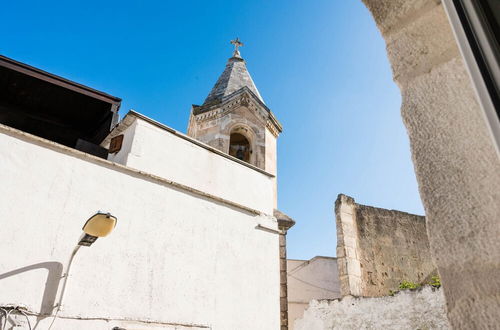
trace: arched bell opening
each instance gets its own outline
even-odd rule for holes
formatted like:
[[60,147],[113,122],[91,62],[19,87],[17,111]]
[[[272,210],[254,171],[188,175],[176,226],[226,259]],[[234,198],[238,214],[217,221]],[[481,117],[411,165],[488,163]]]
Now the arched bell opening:
[[250,158],[252,152],[250,142],[245,136],[239,133],[232,133],[230,136],[229,154],[232,156],[244,161],[250,163]]

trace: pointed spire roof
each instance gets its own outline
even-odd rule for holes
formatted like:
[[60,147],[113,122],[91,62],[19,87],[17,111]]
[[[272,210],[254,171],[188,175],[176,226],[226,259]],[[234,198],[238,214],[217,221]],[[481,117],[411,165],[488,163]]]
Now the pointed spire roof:
[[260,101],[264,102],[255,85],[246,67],[245,61],[240,55],[238,48],[243,45],[238,38],[230,42],[236,46],[232,57],[228,59],[225,69],[219,78],[202,105],[206,105],[215,101],[219,101],[244,87],[248,88],[258,97]]

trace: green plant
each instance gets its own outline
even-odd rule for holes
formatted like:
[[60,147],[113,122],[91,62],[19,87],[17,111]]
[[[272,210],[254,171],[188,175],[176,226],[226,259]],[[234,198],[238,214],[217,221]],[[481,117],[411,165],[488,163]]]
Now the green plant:
[[416,289],[420,287],[420,284],[414,283],[415,282],[411,282],[404,280],[400,283],[399,288],[400,289]]
[[432,276],[431,278],[431,282],[429,282],[429,286],[430,285],[435,288],[439,288],[441,285],[440,277],[436,275],[437,276]]

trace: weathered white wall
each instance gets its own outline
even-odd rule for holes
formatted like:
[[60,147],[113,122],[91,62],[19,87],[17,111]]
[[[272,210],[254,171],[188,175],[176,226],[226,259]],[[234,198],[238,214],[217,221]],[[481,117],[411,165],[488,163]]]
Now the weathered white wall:
[[[277,226],[275,218],[258,214],[173,186],[169,182],[5,127],[0,125],[0,214],[2,250],[0,254],[0,307],[9,304],[26,306],[31,312],[50,314],[61,273],[81,233],[82,224],[97,210],[108,211],[118,218],[117,227],[109,237],[99,239],[90,248],[82,247],[74,260],[61,312],[54,329],[110,329],[117,325],[128,329],[173,328],[173,324],[194,325],[194,329],[209,327],[213,329],[279,329],[279,279],[278,234],[255,228],[259,224],[276,230]],[[141,138],[160,135],[154,148],[170,150],[171,162],[178,161],[189,169],[185,157],[177,153],[189,147],[177,148],[153,129],[143,127]],[[208,163],[207,174],[221,170],[211,167],[221,162],[207,157],[199,162]],[[41,328],[47,328],[50,319],[42,318]],[[214,176],[214,185],[219,184]]]
[[205,148],[195,143],[193,139],[167,128],[156,125],[154,121],[136,117],[133,113],[129,113],[111,135],[124,134],[123,148],[116,155],[110,155],[109,160],[177,182],[258,210],[267,214],[272,214],[275,207],[275,177],[244,165],[232,159],[226,158],[215,152],[209,146]]
[[288,310],[289,330],[293,330],[295,320],[302,318],[304,310],[308,307],[310,301],[322,299],[331,299],[340,298],[340,286],[336,258],[318,256],[308,260],[287,260],[287,265],[288,275],[287,279],[288,287]]
[[325,301],[312,301],[305,312],[304,317],[295,323],[295,330],[349,330],[372,329],[398,330],[407,329],[450,329],[445,310],[445,303],[442,291],[426,287],[418,291],[412,291],[406,290],[393,296],[374,298],[360,298],[346,297],[341,300]]

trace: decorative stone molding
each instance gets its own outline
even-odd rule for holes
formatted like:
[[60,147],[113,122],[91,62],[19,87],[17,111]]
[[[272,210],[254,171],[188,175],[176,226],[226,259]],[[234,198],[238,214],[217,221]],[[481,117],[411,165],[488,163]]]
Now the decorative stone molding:
[[266,123],[266,129],[267,127],[272,134],[273,134],[273,136],[277,138],[278,137],[280,132],[273,123],[269,120]]
[[270,113],[259,104],[251,97],[249,93],[244,93],[235,97],[235,99],[220,105],[220,107],[211,109],[201,113],[192,115],[197,123],[215,119],[221,118],[241,107],[245,107],[255,114],[256,118],[270,129],[275,137],[277,137],[281,131],[281,127],[277,125],[274,121],[270,120],[269,121]]

